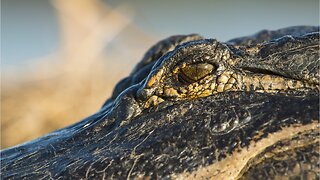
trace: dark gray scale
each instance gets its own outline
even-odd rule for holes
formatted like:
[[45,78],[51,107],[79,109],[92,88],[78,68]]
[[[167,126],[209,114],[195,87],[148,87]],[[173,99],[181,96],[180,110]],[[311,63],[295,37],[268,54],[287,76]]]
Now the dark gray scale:
[[275,75],[278,75],[289,78],[303,81],[314,84],[319,84],[319,66],[320,62],[319,53],[319,32],[314,32],[305,35],[296,37],[292,36],[286,36],[261,45],[258,52],[246,55],[242,57],[244,59],[239,64],[240,68],[258,73],[260,72],[264,73],[264,72]]
[[[290,146],[290,140],[285,140],[269,147],[265,151],[261,153],[249,163],[249,166],[241,177],[240,180],[271,179],[278,179],[282,177],[289,179],[308,179],[312,180],[319,179],[320,177],[319,155],[320,155],[319,141],[314,141],[314,137],[319,137],[319,131],[311,131],[306,133],[297,135],[291,139],[293,141],[298,138],[304,140],[310,141],[309,145],[298,147],[293,148],[295,149],[283,148],[281,152],[279,149],[289,144]],[[272,156],[268,155],[266,154],[272,152]]]
[[252,36],[248,36],[244,37],[236,38],[228,41],[229,44],[240,46],[253,46],[257,44],[265,43],[276,39],[281,38],[287,35],[296,36],[296,37],[305,35],[306,34],[314,32],[319,32],[319,26],[294,26],[292,27],[284,28],[277,30],[264,30],[259,32]]

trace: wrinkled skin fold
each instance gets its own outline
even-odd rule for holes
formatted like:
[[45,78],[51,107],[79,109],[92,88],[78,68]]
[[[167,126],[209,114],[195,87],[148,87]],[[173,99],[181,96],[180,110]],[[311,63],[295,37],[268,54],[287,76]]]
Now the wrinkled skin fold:
[[252,36],[234,39],[225,43],[212,39],[204,39],[198,35],[173,36],[158,43],[150,49],[129,76],[118,83],[112,95],[97,113],[75,124],[48,134],[35,140],[1,151],[1,179],[8,179],[105,179],[164,178],[201,179],[205,178],[218,179],[274,179],[284,177],[315,179],[320,177],[320,170],[317,159],[319,155],[319,124],[319,27],[298,26],[272,31],[262,31]]

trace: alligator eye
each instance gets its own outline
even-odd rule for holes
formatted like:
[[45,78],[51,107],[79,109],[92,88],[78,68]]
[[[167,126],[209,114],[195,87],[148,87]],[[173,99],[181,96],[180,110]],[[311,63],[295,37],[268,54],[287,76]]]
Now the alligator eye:
[[195,82],[205,77],[209,74],[213,72],[215,70],[215,66],[211,64],[205,63],[199,63],[195,64],[192,64],[188,65],[185,67],[181,68],[181,70],[178,74],[178,80],[183,83],[190,84]]

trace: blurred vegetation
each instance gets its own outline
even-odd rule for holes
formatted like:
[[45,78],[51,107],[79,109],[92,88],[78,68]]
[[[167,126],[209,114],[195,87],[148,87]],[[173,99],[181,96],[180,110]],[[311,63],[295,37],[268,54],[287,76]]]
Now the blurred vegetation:
[[[155,40],[133,24],[129,17],[125,16],[121,12],[128,11],[127,7],[121,5],[114,9],[103,3],[97,0],[52,0],[51,2],[56,11],[59,20],[61,37],[62,41],[58,51],[40,60],[25,72],[12,74],[8,77],[2,78],[2,107],[1,124],[2,128],[1,135],[1,148],[12,146],[35,138],[57,129],[71,124],[84,118],[97,111],[103,103],[111,94],[113,87],[119,80],[127,75],[146,50]],[[108,54],[106,47],[110,44],[116,43],[118,51],[125,51],[125,53]],[[136,46],[137,42],[141,42],[142,46]],[[124,56],[131,60],[123,61]]]

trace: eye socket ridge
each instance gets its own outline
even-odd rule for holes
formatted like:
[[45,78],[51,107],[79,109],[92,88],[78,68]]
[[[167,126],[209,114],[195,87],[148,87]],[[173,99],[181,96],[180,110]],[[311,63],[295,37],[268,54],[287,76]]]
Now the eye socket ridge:
[[209,63],[202,62],[200,63],[196,63],[187,65],[184,67],[182,67],[178,73],[178,80],[183,83],[186,84],[190,84],[198,81],[202,79],[208,75],[215,72],[217,70],[217,66]]

